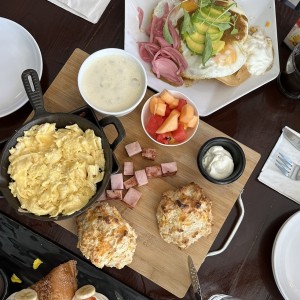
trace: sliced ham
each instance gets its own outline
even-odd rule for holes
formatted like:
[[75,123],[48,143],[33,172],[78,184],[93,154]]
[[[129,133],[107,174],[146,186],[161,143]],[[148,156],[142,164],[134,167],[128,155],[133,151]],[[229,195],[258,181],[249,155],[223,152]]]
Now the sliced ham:
[[124,162],[123,174],[126,176],[130,176],[134,175],[134,167],[133,162]]
[[122,190],[124,188],[123,183],[123,174],[121,173],[117,173],[119,174],[112,174],[110,179],[111,181],[111,189],[114,190]]
[[153,166],[149,166],[145,168],[145,171],[148,178],[157,178],[162,176],[162,172],[161,167],[160,165],[157,165]]
[[133,188],[130,188],[125,195],[123,201],[129,205],[129,206],[134,207],[135,207],[142,195],[142,193]]
[[153,43],[147,42],[140,42],[138,43],[139,49],[139,54],[142,59],[146,62],[150,63],[153,59],[156,54],[161,48],[160,46]]
[[157,154],[157,150],[153,148],[143,148],[142,151],[142,157],[143,157],[150,160],[155,160]]
[[168,176],[175,175],[177,172],[177,163],[175,162],[171,162],[167,163],[162,163],[161,166],[162,172],[162,176]]
[[129,157],[131,157],[137,154],[142,152],[142,149],[139,143],[137,141],[126,145],[125,146],[126,151]]
[[170,59],[163,57],[158,58],[152,61],[152,69],[153,73],[155,73],[158,78],[161,78],[166,80],[171,83],[172,83],[177,86],[183,85],[183,81],[182,77],[178,74],[179,69],[175,62],[174,62]]
[[142,170],[135,171],[135,177],[138,184],[138,186],[140,186],[148,184],[148,179],[146,174],[145,169],[140,169]]
[[137,9],[138,13],[139,27],[140,30],[141,28],[141,27],[143,20],[144,12],[139,6]]
[[158,17],[153,15],[150,26],[146,31],[149,35],[149,42],[139,42],[138,44],[140,57],[146,62],[151,63],[152,67],[152,71],[157,77],[166,81],[176,86],[181,86],[184,82],[182,78],[183,73],[188,66],[187,62],[179,50],[181,43],[179,32],[172,24],[173,23],[168,19],[168,28],[173,41],[172,45],[165,40],[163,34],[163,28],[164,26],[171,8],[170,8],[166,2],[164,9],[163,17]]
[[106,199],[109,200],[121,200],[123,199],[123,195],[122,191],[124,190],[106,190]]
[[125,189],[129,189],[130,188],[138,185],[138,183],[135,176],[133,176],[123,182]]

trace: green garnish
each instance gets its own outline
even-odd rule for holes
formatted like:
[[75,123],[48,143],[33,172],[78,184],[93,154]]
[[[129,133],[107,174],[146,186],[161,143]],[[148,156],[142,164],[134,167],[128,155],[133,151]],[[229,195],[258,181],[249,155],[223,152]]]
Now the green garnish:
[[[208,28],[205,34],[204,43],[204,48],[202,53],[194,53],[202,56],[202,62],[205,66],[205,64],[213,55],[213,42],[211,37],[208,31],[211,28],[216,28],[222,33],[226,30],[231,28],[230,34],[234,35],[238,33],[238,29],[236,27],[237,16],[230,13],[230,11],[234,5],[235,7],[237,3],[233,3],[225,7],[215,5],[215,2],[220,2],[229,3],[225,0],[198,0],[198,8],[195,12],[191,14],[185,10],[184,11],[183,22],[182,20],[180,31],[183,41],[190,34],[194,33],[196,30],[193,23],[205,23],[208,27]],[[173,12],[176,9],[180,6],[185,2],[190,0],[185,0],[175,5],[170,11],[166,19],[163,29],[163,35],[166,41],[171,44],[173,43],[173,39],[170,33],[168,23],[169,25],[169,17]],[[216,12],[211,13],[213,9]],[[189,49],[193,52],[195,52],[191,49]]]

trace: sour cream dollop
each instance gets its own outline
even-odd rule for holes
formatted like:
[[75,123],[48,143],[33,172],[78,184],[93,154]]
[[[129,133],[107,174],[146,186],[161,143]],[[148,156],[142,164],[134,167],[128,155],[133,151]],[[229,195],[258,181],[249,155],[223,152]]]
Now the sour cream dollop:
[[234,166],[233,159],[230,153],[221,146],[213,146],[206,152],[202,160],[202,164],[205,169],[210,176],[215,179],[224,179],[231,175],[234,169]]

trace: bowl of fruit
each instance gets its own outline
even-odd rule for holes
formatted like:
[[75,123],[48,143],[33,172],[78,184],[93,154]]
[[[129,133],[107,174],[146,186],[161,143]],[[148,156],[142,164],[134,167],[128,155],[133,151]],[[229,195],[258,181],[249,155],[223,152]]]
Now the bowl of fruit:
[[165,89],[161,92],[154,95],[146,101],[142,109],[141,118],[142,125],[145,132],[151,140],[161,145],[170,146],[176,146],[184,144],[192,138],[197,130],[199,123],[199,114],[197,109],[193,102],[188,97],[182,93],[177,91]]

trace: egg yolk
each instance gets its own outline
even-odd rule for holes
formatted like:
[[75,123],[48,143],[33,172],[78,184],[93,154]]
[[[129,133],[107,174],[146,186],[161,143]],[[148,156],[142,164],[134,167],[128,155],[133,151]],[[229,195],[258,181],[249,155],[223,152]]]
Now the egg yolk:
[[229,45],[226,44],[224,48],[219,52],[218,52],[214,58],[215,61],[218,65],[222,66],[231,65],[236,62],[237,58],[237,54],[236,51],[233,46]]

